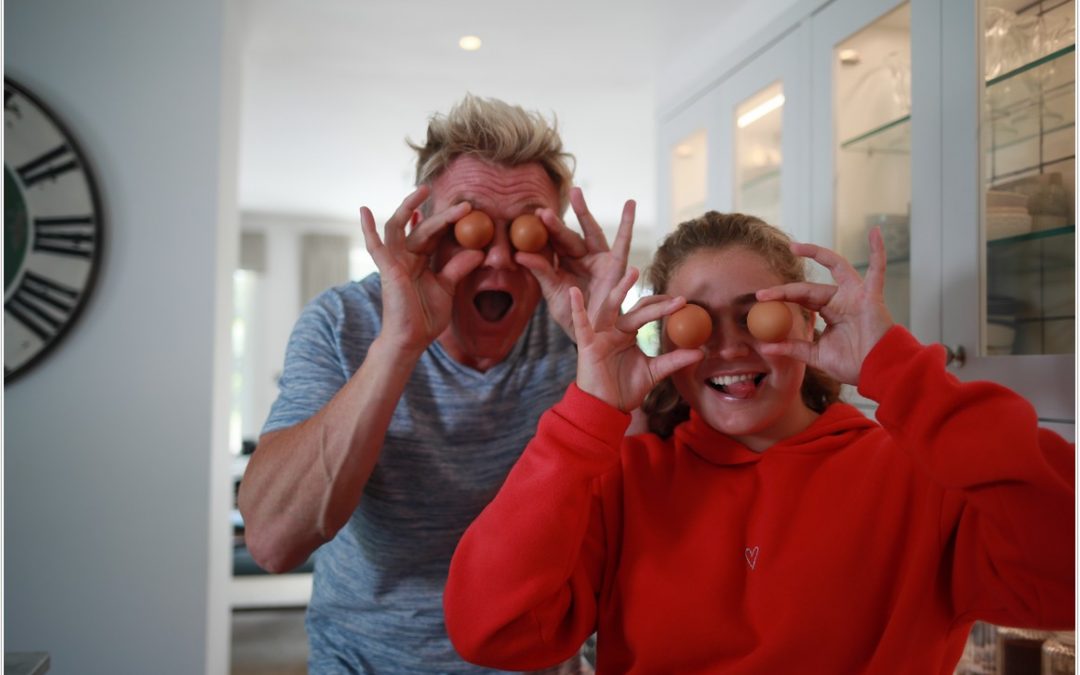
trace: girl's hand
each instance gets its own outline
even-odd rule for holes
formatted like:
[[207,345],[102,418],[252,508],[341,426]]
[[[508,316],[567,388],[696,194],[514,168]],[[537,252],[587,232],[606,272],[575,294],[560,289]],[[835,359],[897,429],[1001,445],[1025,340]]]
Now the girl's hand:
[[557,258],[554,264],[548,254],[515,252],[515,261],[530,270],[537,279],[552,316],[572,339],[576,341],[568,290],[574,288],[582,289],[589,316],[593,315],[609,290],[621,279],[627,267],[636,207],[634,200],[628,200],[624,205],[619,227],[613,245],[609,246],[602,229],[590,212],[580,189],[576,187],[571,190],[570,200],[584,236],[580,235],[568,228],[552,209],[541,209],[536,212],[549,231],[551,244]]
[[[360,209],[362,230],[366,246],[380,273],[383,305],[383,325],[380,337],[391,340],[405,350],[418,354],[427,348],[449,325],[454,291],[458,282],[482,263],[483,252],[465,249],[454,255],[439,272],[433,271],[430,259],[447,225],[459,219],[472,209],[468,202],[455,205],[418,223],[413,223],[413,215],[429,194],[429,187],[421,186],[404,200],[384,227],[385,242],[379,237],[372,212],[366,206]],[[414,224],[407,237],[406,225]]]
[[820,314],[827,326],[818,341],[789,340],[777,343],[761,343],[760,350],[763,354],[785,355],[801,360],[843,383],[857,385],[863,361],[872,348],[894,323],[885,303],[883,295],[886,258],[880,229],[875,228],[869,233],[870,259],[866,277],[862,278],[847,260],[831,250],[811,244],[792,243],[794,253],[814,260],[829,269],[836,285],[805,282],[787,284],[758,291],[756,296],[759,301],[772,300],[792,301]]
[[655,384],[675,371],[700,361],[704,355],[701,350],[680,349],[652,358],[643,353],[636,343],[636,332],[648,322],[658,320],[685,305],[683,297],[649,296],[643,298],[625,315],[619,315],[619,308],[629,289],[637,279],[637,270],[630,267],[611,291],[596,299],[594,318],[590,320],[581,291],[577,286],[567,290],[578,347],[577,385],[580,389],[625,412],[638,408]]

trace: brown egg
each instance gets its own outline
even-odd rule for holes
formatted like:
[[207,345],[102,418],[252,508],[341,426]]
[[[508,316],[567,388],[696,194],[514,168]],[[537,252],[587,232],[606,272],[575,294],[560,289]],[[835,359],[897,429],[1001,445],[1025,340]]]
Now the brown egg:
[[786,339],[791,329],[793,320],[791,312],[787,305],[780,301],[766,301],[756,303],[750,310],[747,317],[747,326],[752,335],[757,339],[768,342],[778,342]]
[[696,349],[705,343],[712,333],[712,321],[707,311],[698,305],[688,304],[668,317],[666,323],[666,331],[670,339],[678,348]]
[[470,212],[456,222],[454,229],[455,238],[463,247],[471,249],[482,249],[490,243],[494,236],[494,225],[492,220],[486,213],[474,210]]
[[548,240],[548,231],[540,218],[532,214],[523,214],[513,220],[510,230],[510,239],[515,248],[520,251],[535,253],[544,248]]

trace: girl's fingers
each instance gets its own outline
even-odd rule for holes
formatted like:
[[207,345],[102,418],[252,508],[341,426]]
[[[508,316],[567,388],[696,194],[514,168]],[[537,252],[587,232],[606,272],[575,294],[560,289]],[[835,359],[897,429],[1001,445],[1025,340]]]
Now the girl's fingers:
[[647,305],[655,303],[665,302],[673,298],[672,296],[655,294],[641,297],[627,313],[631,313]]
[[635,333],[648,323],[659,320],[685,306],[686,300],[681,296],[674,297],[666,296],[652,296],[651,302],[645,303],[646,298],[636,304],[629,312],[618,317],[615,323],[617,329],[626,333]]
[[636,202],[633,200],[627,200],[624,205],[619,227],[612,245],[612,252],[618,260],[625,262],[628,258],[631,244],[632,234],[632,230],[635,219],[636,209]]
[[755,295],[758,301],[780,300],[797,303],[813,311],[820,311],[831,300],[838,290],[838,286],[811,282],[794,282],[777,286],[758,290]]
[[630,289],[637,281],[639,274],[638,268],[628,267],[614,287],[609,292],[597,311],[612,312],[617,314],[618,310]]
[[816,346],[814,342],[802,340],[790,340],[774,343],[760,343],[758,347],[760,353],[773,356],[783,356],[792,358],[805,363],[810,363]]
[[802,243],[791,243],[791,250],[797,255],[814,260],[829,270],[834,280],[838,283],[854,280],[861,281],[861,277],[847,259],[832,250],[814,244]]
[[870,253],[869,266],[865,279],[868,291],[874,296],[879,297],[883,295],[886,264],[886,256],[883,239],[879,227],[874,227],[869,234]]
[[676,372],[698,362],[704,358],[704,352],[700,349],[678,349],[660,355],[656,357],[648,359],[648,366],[652,381],[656,383]]
[[584,306],[584,301],[580,289],[572,287],[568,290],[571,307],[571,313],[575,338],[578,345],[583,348],[591,342],[594,336],[593,331]]

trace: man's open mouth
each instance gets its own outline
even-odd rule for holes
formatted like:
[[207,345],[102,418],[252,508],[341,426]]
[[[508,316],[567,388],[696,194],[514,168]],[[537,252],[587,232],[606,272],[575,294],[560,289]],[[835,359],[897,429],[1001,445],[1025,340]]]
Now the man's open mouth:
[[510,293],[503,291],[488,291],[479,291],[474,298],[474,304],[482,318],[489,322],[498,322],[505,316],[512,306],[514,301],[513,297]]

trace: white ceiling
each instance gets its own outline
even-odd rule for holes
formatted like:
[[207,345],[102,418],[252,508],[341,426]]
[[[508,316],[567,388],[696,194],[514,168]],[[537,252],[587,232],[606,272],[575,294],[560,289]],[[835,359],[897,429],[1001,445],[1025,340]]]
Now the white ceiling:
[[[243,211],[289,214],[297,217],[354,221],[360,205],[370,206],[378,218],[386,218],[412,188],[414,159],[403,139],[423,140],[428,115],[445,110],[466,92],[496,97],[556,116],[567,149],[578,157],[576,180],[602,223],[615,225],[625,198],[637,199],[639,227],[652,227],[656,220],[656,120],[658,77],[662,89],[672,78],[657,65],[679,63],[680,54],[724,54],[715,39],[747,38],[748,23],[756,29],[794,0],[551,0],[541,3],[512,0],[240,0],[244,19],[240,168],[240,206]],[[456,47],[459,37],[468,33],[482,37],[483,49],[470,53]]]

